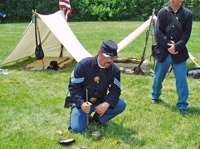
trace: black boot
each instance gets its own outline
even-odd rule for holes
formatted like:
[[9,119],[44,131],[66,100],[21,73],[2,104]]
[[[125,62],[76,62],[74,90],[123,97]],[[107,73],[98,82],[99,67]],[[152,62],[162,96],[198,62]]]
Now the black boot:
[[104,127],[105,128],[109,126],[105,123],[105,124],[101,122],[98,118],[96,112],[92,118],[92,121],[96,122],[98,126],[99,124],[100,127]]

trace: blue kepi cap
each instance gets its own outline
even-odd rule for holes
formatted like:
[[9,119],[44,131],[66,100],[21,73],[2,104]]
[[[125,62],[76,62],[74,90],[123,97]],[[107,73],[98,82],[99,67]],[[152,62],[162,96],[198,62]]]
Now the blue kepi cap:
[[106,40],[108,41],[104,41],[101,46],[100,49],[103,53],[104,56],[107,57],[118,58],[117,53],[118,46],[115,42],[111,40]]

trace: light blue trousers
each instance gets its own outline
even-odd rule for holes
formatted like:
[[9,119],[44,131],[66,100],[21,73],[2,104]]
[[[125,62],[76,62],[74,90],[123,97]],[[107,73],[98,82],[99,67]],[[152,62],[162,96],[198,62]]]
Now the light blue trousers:
[[170,66],[170,63],[173,67],[173,69],[176,80],[176,87],[178,96],[178,100],[177,105],[178,109],[183,109],[188,110],[187,108],[188,104],[187,100],[189,96],[189,92],[187,80],[187,62],[185,61],[179,64],[173,64],[172,59],[170,54],[165,61],[164,63],[161,63],[157,61],[154,69],[155,75],[154,73],[154,78],[152,88],[152,99],[159,99],[160,95],[161,95],[162,83],[164,79],[165,78]]
[[[71,112],[70,123],[68,127],[68,129],[72,132],[82,132],[87,129],[87,115],[81,108],[79,109],[78,110],[75,104],[74,104]],[[99,119],[102,123],[105,123],[109,120],[113,118],[125,110],[126,106],[126,103],[121,99],[119,99],[118,103],[116,105],[113,109],[109,108],[107,110],[104,114],[104,115],[100,117],[100,116],[97,112],[97,115]],[[93,111],[94,113],[95,107],[98,105],[92,105],[91,108],[90,112],[88,115],[89,117]]]

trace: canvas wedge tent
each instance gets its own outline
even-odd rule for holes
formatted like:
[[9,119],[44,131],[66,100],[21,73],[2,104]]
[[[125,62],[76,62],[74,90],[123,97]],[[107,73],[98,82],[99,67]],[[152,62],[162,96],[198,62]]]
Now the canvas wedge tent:
[[[64,12],[61,10],[49,15],[44,15],[37,13],[36,12],[37,18],[37,23],[39,28],[41,39],[42,46],[44,53],[45,57],[72,57],[78,62],[82,59],[86,57],[91,57],[92,55],[83,47],[74,34],[71,29],[66,20],[64,16]],[[16,62],[20,60],[31,56],[34,55],[36,46],[35,35],[35,24],[31,21],[21,38],[17,44],[12,51],[5,59],[0,65],[4,65],[12,62]]]

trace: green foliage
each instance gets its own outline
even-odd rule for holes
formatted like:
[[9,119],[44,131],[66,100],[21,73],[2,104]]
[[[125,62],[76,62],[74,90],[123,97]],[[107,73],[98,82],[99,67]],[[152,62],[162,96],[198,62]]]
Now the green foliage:
[[50,14],[59,10],[59,1],[57,0],[49,0],[51,1],[47,0],[41,0],[43,1],[39,1],[35,7],[38,13],[39,12],[41,14]]
[[189,4],[193,5],[199,3],[200,3],[200,0],[183,0],[183,2],[181,3],[185,4]]
[[5,13],[7,14],[7,22],[29,22],[31,19],[32,14],[32,10],[33,10],[37,9],[37,13],[38,12],[42,14],[49,14],[55,12],[59,10],[58,1],[59,0],[53,0],[49,1],[45,0],[5,0],[0,3],[0,10]]
[[89,21],[92,15],[91,16],[90,9],[90,1],[88,0],[81,1],[79,0],[72,0],[74,1],[70,1],[72,10],[71,18],[70,16],[69,20],[82,20]]
[[[142,21],[147,20],[151,14],[154,7],[156,10],[156,14],[162,7],[165,3],[165,0],[70,0],[71,4],[72,12],[71,16],[68,21],[123,21],[127,20]],[[55,12],[59,10],[59,0],[16,0],[0,0],[0,11],[6,12],[8,19],[5,21],[10,22],[29,22],[31,18],[32,14],[32,9],[35,10],[41,14],[50,14]],[[196,4],[197,1],[190,1],[191,5]],[[195,20],[199,20],[199,16],[196,14]],[[184,4],[189,2],[187,1],[183,1]]]
[[200,15],[194,14],[193,15],[193,20],[195,21],[199,21],[200,19]]
[[[140,1],[132,0],[123,0],[125,1],[117,0],[93,0],[79,1],[75,0],[70,2],[73,9],[72,17],[69,19],[72,21],[77,21],[81,20],[85,21],[89,20],[98,21],[106,21],[110,20],[114,21],[123,20],[146,20],[150,16],[153,9],[153,8],[160,9],[164,3],[163,1],[161,2],[145,0]],[[81,18],[73,17],[80,13]],[[83,18],[81,17],[84,16]]]

